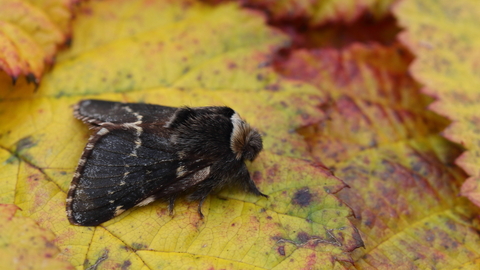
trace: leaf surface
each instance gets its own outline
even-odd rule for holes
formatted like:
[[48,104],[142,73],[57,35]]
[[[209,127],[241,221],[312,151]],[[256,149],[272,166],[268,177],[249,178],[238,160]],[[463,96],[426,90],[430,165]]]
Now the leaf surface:
[[[256,13],[242,10],[234,4],[213,7],[195,2],[109,1],[93,1],[81,5],[74,27],[74,40],[70,49],[59,55],[56,65],[43,79],[38,91],[17,91],[22,87],[29,88],[21,83],[0,88],[0,147],[5,150],[4,166],[8,167],[2,175],[8,202],[18,205],[23,211],[16,215],[32,218],[42,227],[50,229],[56,236],[55,243],[62,251],[57,257],[69,262],[79,269],[97,265],[102,268],[167,269],[209,268],[250,269],[324,268],[341,267],[340,261],[351,261],[350,252],[363,245],[359,234],[348,218],[352,216],[351,209],[333,194],[345,187],[343,182],[310,158],[306,142],[294,129],[318,122],[324,115],[316,106],[324,102],[314,87],[282,78],[271,68],[271,57],[276,50],[287,45],[289,41],[285,35],[265,26],[263,17]],[[69,225],[65,213],[66,193],[79,158],[90,133],[87,127],[72,116],[72,105],[84,98],[93,98],[133,102],[144,102],[173,106],[228,105],[260,131],[264,139],[264,150],[256,161],[247,165],[261,191],[271,196],[268,200],[230,188],[208,198],[203,205],[204,219],[198,218],[197,204],[181,200],[176,203],[175,216],[169,216],[166,203],[160,202],[131,210],[98,227],[82,227]]]
[[24,217],[14,217],[15,211],[21,211],[17,206],[10,204],[1,204],[0,205],[0,231],[2,232],[0,236],[0,258],[2,269],[75,269],[72,265],[54,257],[59,252],[53,243],[55,236],[52,232],[39,227],[32,219]]
[[[275,1],[267,0],[245,0],[240,2],[246,6],[259,8],[268,12],[271,20],[276,22],[289,21],[300,19],[310,26],[316,26],[328,23],[352,23],[359,19],[363,15],[367,14],[378,19],[387,15],[390,7],[396,0],[345,0],[341,1],[335,0],[313,1],[307,0],[279,0]],[[222,2],[217,0],[208,0],[211,2]]]
[[284,75],[298,80],[307,81],[316,86],[326,103],[321,107],[327,116],[317,124],[299,130],[308,142],[315,158],[333,170],[336,176],[345,181],[352,188],[339,191],[340,198],[352,207],[357,218],[355,222],[365,242],[365,249],[358,249],[353,252],[354,264],[345,266],[350,268],[365,269],[432,269],[477,268],[480,247],[478,210],[465,199],[457,196],[465,174],[452,163],[462,150],[436,134],[448,125],[448,121],[426,109],[431,100],[420,93],[420,87],[408,74],[407,70],[412,58],[401,46],[386,47],[379,45],[368,45],[355,44],[341,50],[335,49],[301,50],[292,54],[291,58],[281,68]]
[[410,69],[412,73],[418,81],[425,85],[423,91],[437,100],[428,108],[448,118],[453,122],[442,133],[445,137],[464,146],[467,150],[456,162],[471,176],[462,186],[461,193],[480,207],[480,146],[480,124],[478,110],[480,102],[479,80],[480,44],[478,38],[480,31],[477,26],[480,22],[480,7],[476,1],[407,1],[397,6],[395,11],[405,29],[401,39],[418,57]]
[[70,32],[69,23],[71,15],[70,5],[73,4],[68,0],[55,0],[35,1],[33,2],[21,0],[2,0],[0,3],[0,69],[6,72],[15,81],[20,75],[24,75],[33,82],[38,83],[45,69],[45,65],[52,62],[58,46],[66,41],[67,36]]

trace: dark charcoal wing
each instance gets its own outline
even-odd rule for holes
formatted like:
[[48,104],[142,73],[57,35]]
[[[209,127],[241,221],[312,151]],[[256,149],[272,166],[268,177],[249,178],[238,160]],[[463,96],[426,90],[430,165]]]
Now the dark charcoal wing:
[[154,123],[160,125],[164,125],[175,112],[178,108],[157,105],[137,103],[125,103],[97,100],[82,100],[75,106],[74,113],[75,117],[83,121],[88,124],[95,125],[99,125],[106,122],[116,124],[131,123],[139,121],[143,123]]
[[[189,179],[195,176],[196,182],[206,179],[209,175],[204,173],[199,176],[198,171],[205,172],[209,165],[209,161],[204,160],[188,161],[181,161],[165,138],[149,133],[143,133],[139,135],[136,129],[111,129],[101,128],[89,141],[81,158],[69,191],[67,201],[67,214],[71,223],[81,225],[91,226],[100,224],[120,214],[124,211],[137,205],[146,205],[161,196],[168,198],[170,193],[176,193],[184,190]],[[141,141],[140,145],[136,142]]]

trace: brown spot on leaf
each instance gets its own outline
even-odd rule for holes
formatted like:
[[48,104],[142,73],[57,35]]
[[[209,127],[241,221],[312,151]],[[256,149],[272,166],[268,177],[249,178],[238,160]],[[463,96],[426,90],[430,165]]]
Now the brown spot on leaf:
[[310,235],[309,235],[305,232],[299,232],[297,235],[297,239],[299,243],[300,244],[304,244],[310,240]]
[[278,170],[278,166],[276,163],[275,165],[270,167],[270,168],[267,169],[267,175],[270,177],[275,177],[277,175],[279,168]]
[[124,270],[128,269],[131,265],[132,264],[130,260],[126,260],[126,262],[125,260],[121,267],[122,270]]
[[302,207],[306,207],[309,206],[312,200],[312,194],[310,193],[308,188],[303,188],[305,189],[298,190],[295,194],[292,200],[292,203],[296,205],[298,205]]
[[279,246],[277,249],[278,253],[282,256],[285,256],[285,246]]
[[280,90],[280,86],[277,84],[272,84],[265,87],[266,90],[274,91],[275,92]]
[[31,136],[29,136],[24,138],[23,138],[18,141],[16,145],[16,151],[19,152],[24,151],[22,150],[28,149],[36,145],[38,143],[34,141],[33,140]]
[[145,244],[139,243],[133,242],[135,243],[132,243],[131,247],[135,250],[143,249],[147,248],[147,245]]
[[253,177],[254,182],[258,183],[262,182],[263,179],[262,174],[260,171],[255,171],[253,174],[252,179]]

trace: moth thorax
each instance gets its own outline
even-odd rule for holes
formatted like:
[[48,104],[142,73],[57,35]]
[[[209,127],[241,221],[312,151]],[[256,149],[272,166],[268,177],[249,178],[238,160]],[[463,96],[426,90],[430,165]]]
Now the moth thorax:
[[230,147],[235,155],[237,160],[254,160],[259,153],[263,147],[261,135],[247,123],[240,118],[236,112],[231,118],[233,126],[231,137]]

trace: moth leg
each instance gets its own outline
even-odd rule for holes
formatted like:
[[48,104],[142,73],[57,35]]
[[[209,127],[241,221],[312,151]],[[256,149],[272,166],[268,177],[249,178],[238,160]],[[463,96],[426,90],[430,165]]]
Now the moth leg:
[[199,201],[198,210],[197,210],[200,217],[202,220],[204,217],[204,216],[202,212],[202,206],[204,201],[206,197],[205,195],[205,198],[203,198]]
[[169,203],[168,208],[170,217],[171,216],[173,216],[173,212],[176,198],[175,196],[171,196],[169,199]]
[[247,191],[254,194],[254,195],[261,196],[266,197],[264,198],[269,198],[269,196],[260,192],[251,178],[248,178],[247,185]]
[[198,213],[201,219],[205,218],[202,212],[202,207],[203,203],[211,191],[212,191],[213,187],[208,185],[202,187],[193,193],[189,196],[189,199],[193,201],[197,201],[199,202],[198,209]]

